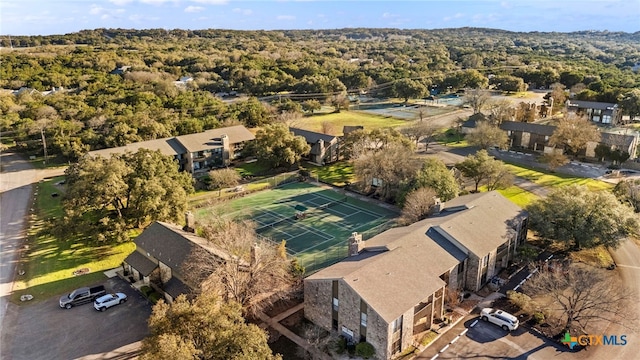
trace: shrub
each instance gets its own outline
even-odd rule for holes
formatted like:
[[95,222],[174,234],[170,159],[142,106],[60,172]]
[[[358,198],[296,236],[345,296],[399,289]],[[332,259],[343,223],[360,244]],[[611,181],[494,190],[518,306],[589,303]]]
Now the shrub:
[[150,293],[148,297],[148,299],[152,304],[156,304],[159,300],[163,298],[161,294],[157,292],[153,291],[155,292]]
[[340,336],[335,343],[335,344],[334,348],[337,354],[344,354],[346,350],[347,346],[347,342],[345,337],[341,336]]
[[535,312],[533,316],[534,320],[536,324],[540,324],[544,322],[545,318],[545,317],[544,313],[540,312]]
[[142,286],[140,289],[140,290],[143,295],[143,296],[148,297],[151,292],[153,292],[153,289],[151,287],[147,286]]
[[367,359],[372,358],[375,353],[375,351],[374,346],[367,342],[361,342],[356,345],[356,347],[355,351],[356,355],[361,357],[365,359]]
[[528,295],[511,290],[507,291],[507,297],[510,302],[521,309],[522,311],[527,312],[531,309],[532,303],[532,299]]

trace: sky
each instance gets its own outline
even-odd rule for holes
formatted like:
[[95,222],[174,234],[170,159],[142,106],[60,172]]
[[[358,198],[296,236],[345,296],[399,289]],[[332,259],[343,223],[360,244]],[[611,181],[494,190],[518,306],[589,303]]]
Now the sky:
[[236,0],[0,0],[0,35],[41,35],[64,34],[86,29],[107,28],[148,29],[153,28],[198,30],[203,29],[264,30],[363,28],[435,29],[441,28],[474,27],[492,28],[513,31],[561,31],[600,30],[634,32],[640,31],[640,0],[479,0],[473,1],[451,0],[374,1],[370,0],[257,0],[250,1]]

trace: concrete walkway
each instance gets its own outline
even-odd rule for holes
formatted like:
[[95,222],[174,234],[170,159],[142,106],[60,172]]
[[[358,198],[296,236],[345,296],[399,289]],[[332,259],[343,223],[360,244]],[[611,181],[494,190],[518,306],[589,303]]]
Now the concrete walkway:
[[270,327],[289,339],[308,352],[312,355],[313,359],[330,360],[332,359],[329,355],[322,352],[310,344],[304,339],[293,332],[278,322],[303,308],[303,304],[300,304],[272,318],[262,312],[258,312],[257,314],[261,321],[262,321]]

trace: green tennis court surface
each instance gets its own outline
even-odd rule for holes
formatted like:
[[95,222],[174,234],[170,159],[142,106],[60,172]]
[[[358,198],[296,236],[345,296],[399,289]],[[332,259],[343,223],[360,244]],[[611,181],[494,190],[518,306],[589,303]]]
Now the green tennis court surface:
[[213,211],[220,212],[219,207],[223,207],[225,214],[232,217],[250,219],[256,223],[258,233],[276,242],[286,240],[289,253],[297,257],[308,273],[312,272],[346,257],[349,237],[353,232],[363,233],[363,237],[366,239],[384,230],[389,221],[397,216],[395,212],[373,204],[348,196],[341,192],[322,188],[308,183],[292,183],[281,187],[249,195],[212,208],[202,209],[195,215],[202,220]]

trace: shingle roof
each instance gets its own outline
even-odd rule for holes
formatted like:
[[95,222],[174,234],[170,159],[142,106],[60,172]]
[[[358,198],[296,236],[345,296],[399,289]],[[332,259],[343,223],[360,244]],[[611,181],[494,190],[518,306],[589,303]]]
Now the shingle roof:
[[89,156],[99,156],[107,158],[114,154],[123,154],[127,152],[135,153],[140,149],[159,150],[164,155],[172,156],[184,153],[186,153],[186,149],[174,138],[165,138],[161,139],[138,142],[119,147],[96,150],[89,152]]
[[247,129],[241,125],[236,126],[214,129],[199,133],[184,135],[176,137],[180,144],[186,149],[191,152],[201,151],[221,146],[221,140],[220,139],[222,135],[227,135],[229,139],[230,144],[242,143],[243,142],[255,139],[255,136]]
[[167,293],[173,298],[177,298],[180,294],[190,294],[190,288],[186,284],[176,277],[172,277],[168,282],[163,285],[163,290]]
[[337,137],[332,135],[321,133],[305,130],[297,128],[290,127],[289,130],[296,136],[302,136],[306,139],[307,143],[311,143],[316,144],[321,138],[325,143],[329,143],[335,140]]
[[572,100],[568,100],[566,104],[570,107],[575,107],[583,109],[592,109],[611,110],[617,107],[617,104],[612,103],[598,102],[588,101]]
[[[358,255],[344,260],[307,277],[306,281],[325,279],[341,279],[349,286],[388,323],[394,320],[446,284],[438,277],[464,260],[470,251],[480,257],[486,255],[488,248],[494,249],[506,241],[505,236],[509,227],[508,221],[523,213],[521,209],[495,191],[464,196],[445,203],[446,207],[439,215],[420,221],[409,226],[390,229],[365,242],[365,250]],[[461,246],[451,242],[448,236],[452,236]]]
[[602,138],[601,143],[608,145],[615,145],[621,147],[625,150],[629,148],[633,143],[635,141],[637,141],[637,137],[633,135],[619,134],[602,132],[601,134]]
[[255,139],[254,135],[242,125],[228,127],[209,130],[204,132],[173,137],[139,142],[130,144],[120,147],[97,150],[88,153],[92,156],[100,156],[107,157],[114,153],[119,154],[127,152],[136,152],[141,148],[153,150],[160,150],[162,154],[171,156],[191,152],[195,152],[220,147],[222,144],[220,139],[221,135],[227,135],[229,139],[230,144],[236,144]]
[[158,263],[153,261],[138,251],[134,251],[123,261],[130,265],[134,268],[144,276],[148,276],[153,270],[158,267]]
[[213,255],[221,259],[228,259],[228,255],[224,252],[211,244],[205,239],[188,232],[184,231],[176,225],[156,221],[144,230],[134,241],[140,252],[147,253],[168,266],[175,272],[180,273],[182,265],[188,258],[194,248],[198,246],[208,251]]
[[507,121],[503,121],[499,126],[502,130],[509,131],[519,131],[548,136],[552,135],[556,128],[555,126],[549,125],[538,124],[521,122]]

